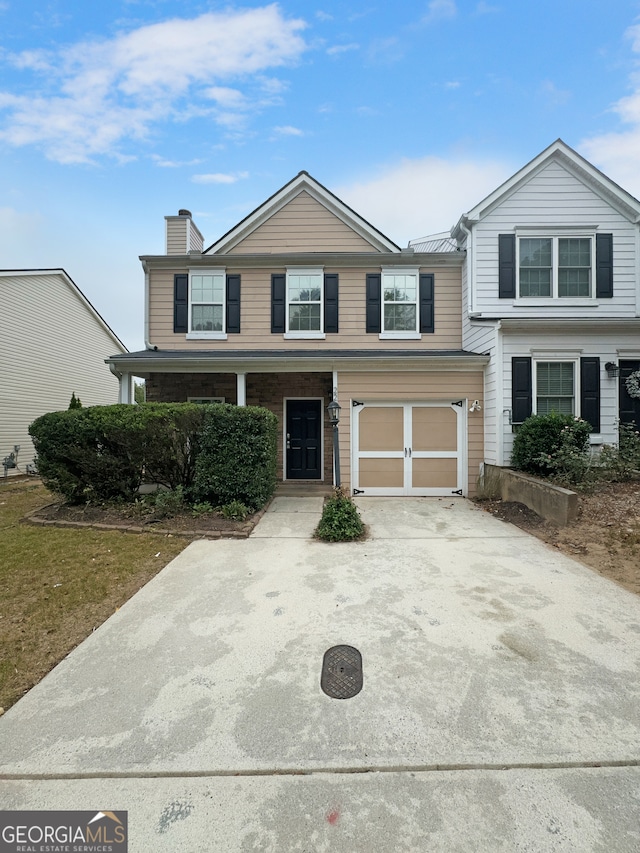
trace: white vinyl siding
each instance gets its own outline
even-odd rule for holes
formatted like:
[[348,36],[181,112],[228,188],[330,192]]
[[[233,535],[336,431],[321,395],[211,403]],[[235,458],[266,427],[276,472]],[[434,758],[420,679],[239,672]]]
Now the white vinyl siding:
[[2,372],[0,380],[0,459],[4,458],[16,444],[20,445],[18,461],[21,468],[33,461],[34,451],[28,432],[28,425],[43,413],[67,409],[73,392],[85,406],[118,403],[118,381],[104,362],[105,358],[126,351],[109,333],[77,292],[61,274],[35,272],[24,275],[0,275],[0,313],[5,319],[0,340],[0,363]]

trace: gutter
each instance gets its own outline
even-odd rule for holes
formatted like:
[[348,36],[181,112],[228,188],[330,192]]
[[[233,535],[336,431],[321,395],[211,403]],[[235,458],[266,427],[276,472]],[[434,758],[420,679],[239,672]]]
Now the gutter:
[[473,237],[471,229],[469,229],[461,217],[458,224],[460,228],[467,238],[467,245],[466,249],[467,255],[467,260],[468,288],[469,296],[468,313],[471,314],[475,312],[475,303],[476,299],[475,288],[475,275],[474,252]]

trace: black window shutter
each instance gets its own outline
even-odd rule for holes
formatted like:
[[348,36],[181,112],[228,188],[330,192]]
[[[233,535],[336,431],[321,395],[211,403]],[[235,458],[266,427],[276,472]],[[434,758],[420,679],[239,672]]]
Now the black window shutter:
[[596,298],[613,298],[613,234],[596,234]]
[[422,333],[434,333],[434,274],[420,274],[419,280],[420,300],[420,324],[419,331]]
[[338,274],[324,274],[324,333],[338,333],[338,300],[339,278]]
[[174,333],[188,333],[188,274],[176,274],[174,277]]
[[271,279],[271,333],[284,333],[286,328],[285,323],[286,299],[286,274],[272,274]]
[[512,360],[512,423],[521,423],[531,415],[532,411],[532,361],[531,357],[514,357]]
[[240,290],[241,276],[236,274],[231,274],[226,276],[226,333],[240,333]]
[[379,333],[381,330],[381,274],[378,273],[374,274],[367,274],[366,279],[366,333]]
[[499,298],[505,298],[512,299],[516,298],[516,239],[515,234],[502,234],[498,236],[499,248]]
[[582,357],[580,361],[580,391],[581,401],[580,416],[591,425],[591,432],[600,433],[600,359],[596,357]]

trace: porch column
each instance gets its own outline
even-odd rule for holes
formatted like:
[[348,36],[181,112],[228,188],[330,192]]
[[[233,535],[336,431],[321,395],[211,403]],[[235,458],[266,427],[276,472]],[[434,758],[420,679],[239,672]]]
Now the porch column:
[[118,402],[121,403],[131,404],[134,400],[133,387],[133,376],[128,373],[122,373],[119,377],[119,389]]
[[237,406],[246,406],[246,373],[236,373],[237,381]]

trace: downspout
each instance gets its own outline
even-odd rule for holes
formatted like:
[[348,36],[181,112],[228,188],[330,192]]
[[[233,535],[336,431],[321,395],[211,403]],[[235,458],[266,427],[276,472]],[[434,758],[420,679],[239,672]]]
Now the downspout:
[[467,271],[469,298],[468,305],[468,314],[475,313],[475,270],[473,246],[473,237],[472,230],[465,225],[463,217],[458,222],[461,229],[467,238]]
[[148,350],[154,349],[149,340],[149,270],[146,261],[142,262],[144,273],[144,336],[145,348]]

